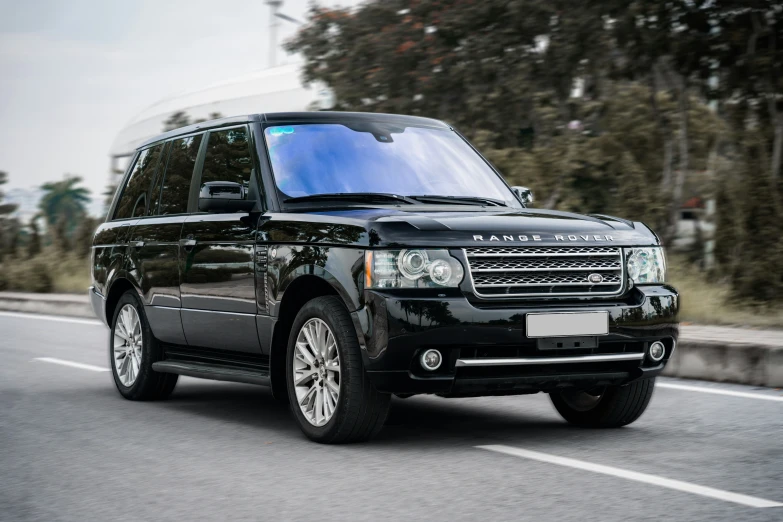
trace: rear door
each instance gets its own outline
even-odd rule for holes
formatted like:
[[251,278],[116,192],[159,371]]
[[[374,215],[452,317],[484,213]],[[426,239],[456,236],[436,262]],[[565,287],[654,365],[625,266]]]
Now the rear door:
[[105,297],[108,293],[112,278],[125,272],[126,268],[125,263],[127,255],[129,235],[132,226],[143,212],[145,206],[137,204],[143,184],[138,167],[145,152],[136,154],[129,165],[113,205],[109,210],[111,218],[97,228],[93,241],[92,264],[94,291]]
[[[256,311],[254,256],[256,231],[255,220],[247,212],[225,213],[211,213],[199,212],[185,219],[181,237],[181,272],[182,320],[186,338],[191,346],[257,353],[261,352],[255,323]],[[254,166],[250,146],[249,128],[241,126],[212,130],[205,136],[206,144],[202,159],[203,167],[194,179],[195,186],[191,191],[191,209],[197,210],[197,196],[200,188],[206,183],[219,181],[239,183],[248,188]]]
[[142,289],[148,319],[156,338],[162,341],[177,344],[186,344],[180,313],[181,306],[179,260],[179,241],[182,227],[187,215],[189,189],[203,135],[197,134],[169,141],[151,150],[151,155],[157,153],[161,158],[149,189],[149,203],[145,217],[141,218],[132,228],[129,249],[129,256],[137,272]]

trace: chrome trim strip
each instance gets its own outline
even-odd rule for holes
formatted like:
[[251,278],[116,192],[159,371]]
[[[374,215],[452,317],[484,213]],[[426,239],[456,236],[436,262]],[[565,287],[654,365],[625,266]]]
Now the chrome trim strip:
[[254,313],[234,312],[224,311],[205,309],[199,309],[189,308],[183,307],[178,310],[194,312],[211,313],[240,316],[255,317],[259,314]]
[[181,311],[187,311],[209,313],[223,314],[240,316],[255,317],[259,314],[252,313],[232,312],[215,310],[199,309],[190,308],[174,307],[159,305],[145,305],[153,308],[164,309],[176,310]]
[[601,271],[619,271],[623,268],[621,266],[611,267],[583,267],[561,268],[511,268],[507,269],[501,268],[481,269],[483,268],[474,269],[473,272],[480,273],[505,272],[544,272],[549,271],[551,272],[562,271],[566,272],[571,271],[590,271],[594,272]]
[[622,353],[620,354],[590,355],[586,356],[558,357],[518,358],[497,358],[475,359],[458,359],[456,362],[456,367],[490,366],[536,365],[553,364],[586,363],[640,360],[645,357],[645,353]]
[[[621,282],[603,282],[599,283],[579,282],[575,282],[573,283],[526,283],[517,285],[513,285],[509,283],[490,283],[474,284],[475,288],[507,287],[511,286],[530,287],[540,287],[563,286],[588,286],[611,285],[615,286],[621,284]],[[566,294],[546,294],[549,295],[568,295]],[[587,294],[588,295],[597,295],[597,293]],[[500,294],[501,296],[507,294]],[[528,293],[523,295],[529,295]]]

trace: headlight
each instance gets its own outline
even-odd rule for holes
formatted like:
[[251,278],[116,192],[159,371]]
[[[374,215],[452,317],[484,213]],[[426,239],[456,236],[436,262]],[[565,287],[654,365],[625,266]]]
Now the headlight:
[[385,250],[365,251],[365,280],[366,288],[433,288],[458,287],[463,278],[464,271],[460,262],[451,256],[447,250],[439,249],[406,249],[402,250]]
[[663,249],[659,247],[646,247],[642,248],[626,248],[625,253],[627,270],[629,276],[635,284],[664,283],[666,269]]

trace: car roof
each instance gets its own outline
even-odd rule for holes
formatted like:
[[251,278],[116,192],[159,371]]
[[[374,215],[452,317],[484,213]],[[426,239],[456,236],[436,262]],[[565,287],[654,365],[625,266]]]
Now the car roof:
[[449,125],[441,121],[423,117],[392,114],[359,112],[315,111],[311,112],[285,112],[252,114],[223,118],[201,122],[172,130],[161,134],[147,140],[137,148],[142,150],[152,144],[182,135],[186,135],[211,129],[253,122],[286,123],[311,122],[337,123],[355,121],[374,121],[449,129]]

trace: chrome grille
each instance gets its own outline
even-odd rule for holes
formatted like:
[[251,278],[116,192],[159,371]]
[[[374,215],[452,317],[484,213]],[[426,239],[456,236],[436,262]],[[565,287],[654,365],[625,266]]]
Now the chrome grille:
[[[498,247],[465,249],[469,270],[476,295],[487,297],[530,296],[617,295],[623,290],[624,270],[621,248],[606,246],[587,247]],[[598,282],[591,282],[588,277],[598,273],[602,280]]]

